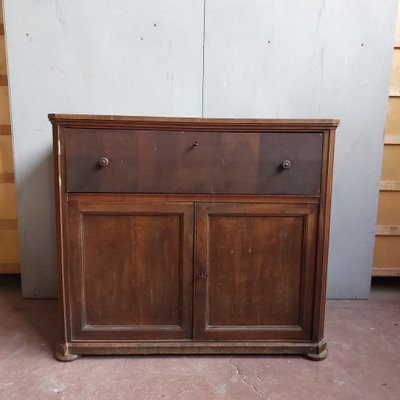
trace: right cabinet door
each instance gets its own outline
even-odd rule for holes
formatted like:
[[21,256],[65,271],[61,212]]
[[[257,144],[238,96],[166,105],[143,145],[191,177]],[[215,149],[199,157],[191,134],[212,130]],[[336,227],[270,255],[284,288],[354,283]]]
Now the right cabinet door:
[[194,339],[203,340],[311,340],[316,263],[316,251],[318,204],[288,203],[196,203],[195,293],[194,300]]

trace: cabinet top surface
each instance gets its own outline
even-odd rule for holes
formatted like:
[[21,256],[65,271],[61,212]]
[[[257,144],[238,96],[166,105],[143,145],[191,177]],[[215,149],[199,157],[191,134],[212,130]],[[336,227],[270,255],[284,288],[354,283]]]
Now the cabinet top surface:
[[278,125],[297,126],[308,126],[330,128],[336,128],[339,124],[340,120],[336,119],[284,119],[276,118],[272,119],[254,118],[187,118],[165,117],[128,116],[98,115],[73,114],[48,114],[49,119],[53,124],[62,123],[95,123],[97,124],[103,122],[108,123],[112,122],[124,124],[131,123],[158,124],[180,124],[184,125],[191,124],[200,126],[205,125],[209,126],[232,125],[273,126]]

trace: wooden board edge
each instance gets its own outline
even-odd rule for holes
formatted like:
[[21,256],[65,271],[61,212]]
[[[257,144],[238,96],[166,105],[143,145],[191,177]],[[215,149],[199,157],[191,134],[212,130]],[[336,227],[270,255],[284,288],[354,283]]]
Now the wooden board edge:
[[14,230],[18,229],[18,224],[16,219],[0,219],[0,230]]
[[8,86],[8,80],[7,75],[0,74],[0,86]]
[[376,225],[375,234],[377,236],[400,236],[400,225]]
[[0,135],[11,135],[11,125],[0,125]]
[[375,277],[400,277],[400,266],[398,267],[373,267],[372,270],[372,276]]
[[392,180],[385,180],[380,182],[380,191],[400,191],[400,181]]
[[0,173],[0,184],[5,183],[15,183],[15,178],[13,173],[11,172],[7,172],[3,173]]
[[395,135],[391,134],[390,136],[389,134],[384,136],[384,145],[399,145],[400,143],[400,135]]
[[240,129],[244,127],[271,126],[280,126],[283,124],[290,126],[295,126],[302,125],[313,126],[326,129],[327,128],[337,127],[340,123],[340,119],[290,119],[284,118],[280,119],[262,118],[223,118],[175,117],[157,117],[143,116],[99,115],[75,114],[48,114],[48,118],[52,124],[69,123],[84,123],[103,124],[109,122],[114,122],[114,128],[118,122],[122,124],[147,124],[149,125],[162,123],[164,128],[168,125],[176,125],[197,124],[203,127],[207,125],[214,126],[220,126],[233,125]]
[[19,274],[20,272],[20,264],[18,263],[0,263],[0,274]]

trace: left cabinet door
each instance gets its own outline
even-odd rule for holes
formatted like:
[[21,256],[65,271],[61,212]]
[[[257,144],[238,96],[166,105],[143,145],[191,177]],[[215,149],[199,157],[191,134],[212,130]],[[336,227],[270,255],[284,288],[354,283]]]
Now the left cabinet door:
[[152,203],[141,203],[125,201],[113,202],[69,199],[68,206],[67,262],[64,280],[69,304],[71,340],[128,340],[187,339],[192,337],[193,215],[193,205],[189,203],[162,202]]

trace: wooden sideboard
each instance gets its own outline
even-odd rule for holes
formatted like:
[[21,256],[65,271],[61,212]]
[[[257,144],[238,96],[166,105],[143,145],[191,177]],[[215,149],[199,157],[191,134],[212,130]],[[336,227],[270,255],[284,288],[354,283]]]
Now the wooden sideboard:
[[336,120],[154,118],[49,114],[53,126],[59,275],[62,333],[55,355],[58,360],[69,361],[83,354],[302,354],[316,360],[326,357],[326,344],[323,335],[331,189]]

